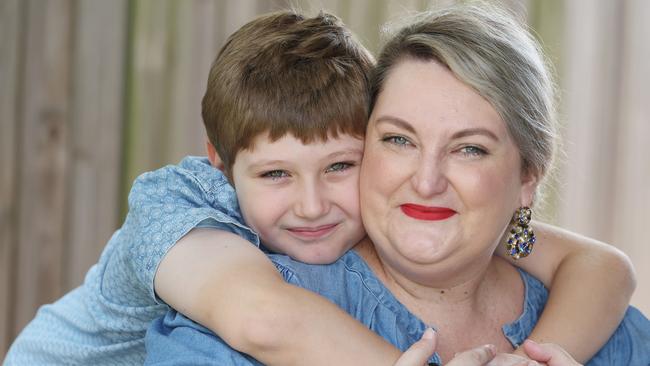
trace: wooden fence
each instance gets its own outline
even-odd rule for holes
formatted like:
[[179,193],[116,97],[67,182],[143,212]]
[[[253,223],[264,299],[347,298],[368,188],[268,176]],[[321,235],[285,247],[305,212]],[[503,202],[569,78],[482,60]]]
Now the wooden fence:
[[[257,14],[287,6],[285,1],[245,0],[241,1],[197,0],[0,0],[0,355],[4,355],[9,344],[42,304],[54,301],[64,293],[81,284],[85,273],[96,260],[109,237],[120,224],[125,211],[126,195],[133,179],[142,172],[179,161],[185,155],[203,153],[204,134],[200,116],[200,103],[209,67],[218,49],[230,33]],[[376,50],[380,24],[401,11],[422,9],[437,1],[411,0],[324,0],[289,2],[303,8],[325,8],[341,16],[371,50]],[[517,11],[527,14],[557,59],[561,57],[560,32],[557,20],[563,9],[560,0],[507,1]]]

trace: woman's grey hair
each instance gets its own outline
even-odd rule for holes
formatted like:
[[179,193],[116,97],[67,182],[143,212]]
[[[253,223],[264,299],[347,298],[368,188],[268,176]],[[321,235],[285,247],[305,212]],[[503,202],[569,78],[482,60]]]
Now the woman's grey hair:
[[551,167],[556,141],[555,87],[541,48],[529,32],[510,15],[503,10],[486,4],[461,5],[420,13],[391,35],[380,53],[371,84],[371,110],[391,70],[404,59],[433,60],[447,66],[457,78],[472,87],[494,107],[504,121],[521,154],[523,171],[534,174],[541,180]]

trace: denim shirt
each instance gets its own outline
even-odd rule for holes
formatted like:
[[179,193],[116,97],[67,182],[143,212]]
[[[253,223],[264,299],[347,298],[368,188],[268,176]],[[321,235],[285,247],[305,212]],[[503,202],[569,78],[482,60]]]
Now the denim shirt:
[[179,164],[143,174],[135,180],[129,196],[129,212],[122,227],[111,238],[97,263],[88,271],[83,285],[69,293],[55,303],[41,307],[36,316],[21,333],[10,349],[4,365],[31,365],[54,364],[79,365],[141,365],[145,359],[144,336],[152,320],[165,314],[169,308],[155,296],[153,284],[154,275],[163,257],[177,241],[195,227],[212,227],[234,233],[259,246],[259,237],[243,223],[234,189],[220,171],[212,167],[206,158],[188,157]]
[[[388,289],[380,282],[360,256],[355,251],[350,251],[332,265],[309,265],[292,260],[286,256],[274,255],[270,256],[287,282],[318,292],[340,307],[401,350],[405,350],[420,338],[427,326],[396,299]],[[257,361],[232,349],[214,333],[171,310],[163,317],[156,320],[149,329],[146,337],[147,357],[145,365],[260,365]],[[650,321],[636,309],[629,307],[619,327],[607,343],[587,365],[632,365],[645,366],[650,365]],[[547,301],[548,292],[540,281],[523,271],[519,271],[525,286],[523,312],[517,320],[502,327],[503,333],[515,348],[519,346],[532,331]],[[441,363],[437,353],[428,361]]]

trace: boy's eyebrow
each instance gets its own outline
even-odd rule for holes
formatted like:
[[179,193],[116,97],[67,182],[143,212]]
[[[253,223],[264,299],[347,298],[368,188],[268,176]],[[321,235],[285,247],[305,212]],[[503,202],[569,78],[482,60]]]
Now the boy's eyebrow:
[[[326,156],[325,155],[325,159],[331,159],[340,156],[351,155],[349,154],[362,155],[364,150],[360,148],[350,148],[334,152]],[[285,160],[280,160],[274,159],[276,160],[265,160],[250,164],[247,169],[251,171],[260,169],[266,166],[271,165],[282,164],[288,162]]]
[[352,148],[344,150],[338,151],[337,151],[328,155],[327,158],[332,158],[344,155],[353,154],[357,154],[362,155],[363,153],[363,149],[357,148]]
[[280,164],[286,162],[283,160],[262,160],[264,161],[254,163],[250,165],[249,164],[248,170],[252,170],[261,168],[268,165]]
[[[497,142],[500,141],[497,135],[488,129],[480,127],[475,128],[469,128],[458,131],[454,133],[451,137],[452,139],[456,139],[468,136],[477,135],[482,135],[487,137]],[[414,129],[411,124],[397,117],[391,116],[381,116],[376,119],[377,124],[382,123],[388,123],[400,128],[404,129],[414,134],[416,133]]]

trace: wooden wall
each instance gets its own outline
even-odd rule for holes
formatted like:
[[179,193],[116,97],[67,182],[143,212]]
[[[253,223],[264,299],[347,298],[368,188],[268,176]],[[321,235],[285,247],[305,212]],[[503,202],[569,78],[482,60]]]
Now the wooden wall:
[[119,217],[124,103],[124,78],[127,49],[127,3],[123,1],[73,1],[67,0],[37,1],[3,0],[0,4],[1,43],[0,96],[2,131],[1,137],[2,161],[0,188],[2,214],[0,244],[0,350],[4,351],[8,343],[33,316],[38,306],[56,299],[63,293],[80,284],[86,271],[97,258],[106,240],[117,225]]
[[[371,50],[377,51],[380,24],[404,11],[424,9],[433,3],[444,3],[452,0],[268,0],[0,0],[0,356],[4,354],[14,337],[34,315],[39,305],[53,301],[79,284],[124,216],[126,196],[133,180],[139,173],[179,161],[185,154],[203,154],[204,134],[200,116],[200,104],[210,63],[227,36],[257,14],[285,7],[288,3],[308,10],[327,9],[341,16]],[[580,42],[564,35],[565,27],[575,34],[573,17],[589,15],[598,29],[601,17],[611,22],[610,28],[619,32],[614,44],[624,37],[623,16],[633,19],[636,27],[626,32],[640,32],[648,27],[641,14],[649,8],[642,0],[626,0],[627,7],[620,8],[605,1],[597,2],[596,12],[584,12],[578,7],[566,8],[562,0],[507,0],[509,6],[528,17],[556,61],[572,54],[569,71],[581,68]],[[647,126],[640,95],[648,90],[647,74],[642,79],[625,76],[623,90],[629,102],[624,113],[634,122],[616,136],[634,139],[634,144],[615,143],[621,153],[636,160],[649,140],[637,132]],[[604,234],[597,230],[610,223],[600,218],[587,226],[576,226],[561,213],[586,207],[572,201],[581,192],[584,203],[600,190],[581,191],[567,198],[565,186],[559,186],[552,198],[548,217],[606,241],[631,237],[634,230],[611,229]],[[617,168],[627,179],[625,201],[616,202],[619,212],[630,206],[647,212],[649,205],[633,193],[647,188],[650,173],[636,170],[628,163]],[[612,61],[643,70],[648,48],[635,48],[633,43],[625,48],[628,61]],[[585,186],[570,174],[564,176],[569,189]],[[569,160],[569,166],[595,166],[593,161]],[[604,42],[590,38],[586,27],[582,29],[584,36],[602,46]],[[582,1],[580,6],[591,10],[591,2]],[[579,141],[581,130],[571,131]],[[625,219],[619,228],[630,226]],[[575,119],[585,118],[572,112]],[[613,20],[607,14],[619,14]]]

